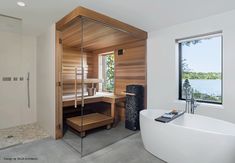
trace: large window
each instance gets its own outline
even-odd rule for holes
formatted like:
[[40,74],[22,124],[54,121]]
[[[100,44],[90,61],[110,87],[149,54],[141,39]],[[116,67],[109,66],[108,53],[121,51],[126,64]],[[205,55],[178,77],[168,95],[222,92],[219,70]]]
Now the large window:
[[192,88],[193,88],[194,96],[196,100],[202,102],[222,104],[222,35],[223,34],[219,33],[209,35],[187,39],[178,40],[179,56],[179,100],[185,100],[185,93],[183,89],[183,84],[186,79],[188,79]]
[[102,91],[110,92],[114,92],[114,53],[110,53],[102,55],[101,56],[100,62],[101,60],[100,68],[101,66],[100,73],[100,77],[102,77],[103,81],[101,87],[102,85]]

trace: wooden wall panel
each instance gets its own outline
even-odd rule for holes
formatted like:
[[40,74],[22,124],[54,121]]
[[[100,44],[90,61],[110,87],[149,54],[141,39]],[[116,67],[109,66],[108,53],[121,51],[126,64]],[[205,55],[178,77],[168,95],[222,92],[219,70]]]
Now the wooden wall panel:
[[[100,54],[112,51],[116,52],[115,53],[115,94],[121,94],[126,90],[126,86],[132,84],[136,84],[143,85],[145,89],[145,108],[147,108],[147,72],[146,61],[147,57],[146,44],[146,40],[140,40],[142,41],[137,41],[127,44],[122,44],[93,51],[94,55],[94,57],[99,55]],[[123,122],[125,119],[125,109],[123,104],[121,104],[116,107],[119,111],[119,117]],[[122,55],[118,55],[117,53],[118,49],[122,49],[124,50],[124,54]]]
[[126,85],[135,84],[139,84],[144,86],[146,91],[146,84],[147,80],[146,73],[146,42],[141,43],[140,45],[137,41],[136,43],[137,47],[131,46],[127,48],[124,47],[124,54],[122,55],[118,55],[116,51],[115,54],[115,93],[119,94],[124,91],[126,90]]
[[[98,57],[101,52],[107,52],[113,50],[115,51],[115,94],[121,94],[126,90],[126,86],[132,84],[139,84],[144,86],[145,90],[145,109],[147,102],[147,77],[146,70],[147,72],[146,63],[146,41],[141,40],[143,41],[139,41],[131,43],[108,48],[102,49],[92,52],[85,52],[84,56],[85,78],[98,78]],[[63,53],[63,67],[62,69],[64,74],[62,79],[74,79],[74,67],[77,66],[78,68],[78,72],[81,72],[81,55],[79,50],[73,49],[64,48]],[[69,94],[74,94],[74,85],[68,85],[64,84],[63,91],[64,95]],[[125,119],[125,106],[122,104],[117,107],[119,111],[119,116],[122,121],[126,120]],[[118,49],[124,49],[124,55],[118,55],[117,52]],[[81,92],[81,87],[78,86],[78,92]],[[86,93],[87,84],[84,89]],[[82,78],[78,75],[78,79]]]
[[[146,41],[141,41],[123,46],[124,51],[124,55],[118,55],[116,49],[115,54],[115,92],[116,94],[120,94],[124,91],[126,90],[126,86],[132,84],[139,84],[144,86],[145,90],[145,99],[144,97],[145,109],[147,106],[147,81],[146,54]],[[119,116],[121,120],[121,121],[125,121],[125,107],[124,105],[120,105],[118,106],[119,112]]]
[[93,53],[87,53],[87,63],[89,70],[88,74],[88,78],[97,78],[98,80],[98,55],[94,55]]
[[[63,89],[63,95],[74,94],[75,90],[74,85],[70,83],[72,82],[67,82],[75,79],[75,67],[77,67],[78,73],[80,73],[78,76],[77,74],[77,79],[81,79],[81,59],[81,55],[80,51],[72,49],[64,48],[63,53],[62,69]],[[83,62],[84,68],[84,77],[85,79],[90,78],[97,78],[98,74],[95,74],[99,72],[95,69],[96,67],[96,63],[93,63],[96,61],[96,57],[95,57],[90,53],[86,52],[88,53],[84,53],[84,58]],[[81,85],[79,85],[77,86],[78,90],[78,95],[80,91],[81,93]],[[87,85],[85,85],[84,91],[86,94],[87,90]]]
[[115,46],[121,44],[127,43],[139,40],[139,38],[138,37],[134,37],[122,31],[112,28],[111,28],[106,25],[97,22],[92,20],[86,19],[85,20],[83,24],[83,35],[82,34],[81,31],[81,23],[79,19],[77,19],[79,20],[65,30],[63,32],[63,39],[62,37],[64,47],[76,48],[80,48],[81,46],[81,35],[82,37],[83,36],[83,41],[82,45],[85,51],[93,51],[99,49],[101,49],[107,47]]

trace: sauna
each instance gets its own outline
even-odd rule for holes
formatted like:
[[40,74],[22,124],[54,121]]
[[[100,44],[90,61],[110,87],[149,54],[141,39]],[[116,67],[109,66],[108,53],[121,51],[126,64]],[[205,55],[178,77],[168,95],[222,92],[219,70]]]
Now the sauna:
[[[145,107],[146,105],[146,89],[147,85],[146,70],[146,48],[147,32],[102,14],[82,7],[78,7],[56,23],[56,110],[56,137],[65,139],[71,145],[77,144],[76,149],[80,152],[84,154],[90,153],[114,142],[122,139],[135,132],[126,130],[124,125],[125,119],[125,95],[126,86],[132,84],[144,85],[145,91]],[[90,149],[92,145],[95,149]]]

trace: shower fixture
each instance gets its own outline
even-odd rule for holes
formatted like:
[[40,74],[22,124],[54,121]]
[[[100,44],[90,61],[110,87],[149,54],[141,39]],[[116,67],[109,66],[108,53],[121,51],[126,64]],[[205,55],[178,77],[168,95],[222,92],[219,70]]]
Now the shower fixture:
[[28,104],[28,108],[30,108],[30,72],[28,72],[27,75],[27,90]]

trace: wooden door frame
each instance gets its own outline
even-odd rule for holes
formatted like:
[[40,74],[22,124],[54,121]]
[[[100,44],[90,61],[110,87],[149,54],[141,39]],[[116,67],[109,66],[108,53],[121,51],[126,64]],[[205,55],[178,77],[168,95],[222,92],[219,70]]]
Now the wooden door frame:
[[56,51],[55,58],[55,76],[56,82],[55,80],[56,87],[55,91],[56,89],[55,95],[56,93],[55,102],[56,100],[55,121],[55,138],[58,139],[59,139],[63,137],[63,114],[62,97],[63,92],[62,75],[62,65],[63,51],[63,47],[61,39],[61,32],[56,30],[56,36],[55,41],[56,39],[56,44],[55,53]]

